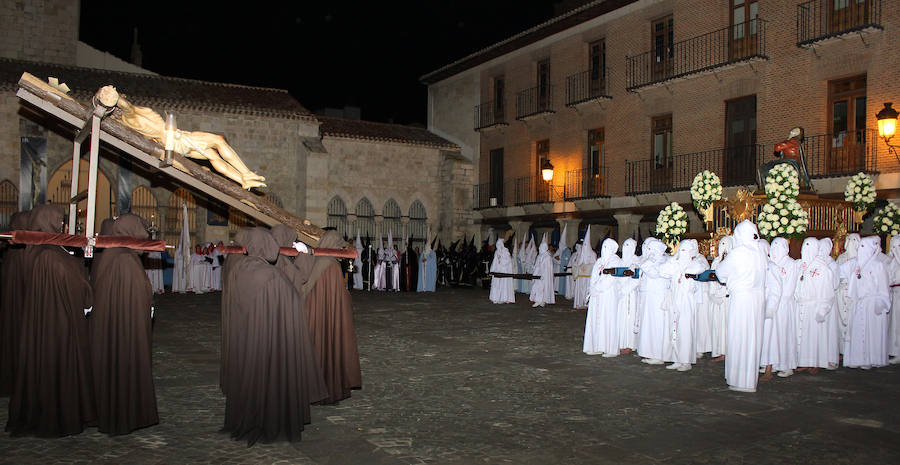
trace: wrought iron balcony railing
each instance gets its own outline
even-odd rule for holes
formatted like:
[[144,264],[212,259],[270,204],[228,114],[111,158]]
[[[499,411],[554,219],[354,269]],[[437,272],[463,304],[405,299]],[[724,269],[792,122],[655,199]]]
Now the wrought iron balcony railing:
[[877,130],[873,129],[867,129],[856,131],[839,133],[838,135],[824,134],[806,136],[803,144],[804,154],[811,179],[852,175],[862,171],[873,173],[878,171],[877,161],[877,145],[879,141]]
[[544,87],[533,87],[516,93],[516,119],[521,119],[544,113],[552,113],[552,102],[553,86],[546,86]]
[[506,125],[505,108],[504,102],[493,101],[489,101],[476,106],[474,116],[474,129],[477,130],[498,125]]
[[816,42],[840,35],[869,28],[882,29],[881,20],[882,0],[813,0],[798,5],[797,12],[797,45],[801,47],[808,46]]
[[607,182],[606,167],[602,167],[599,171],[595,172],[590,169],[580,169],[567,171],[565,177],[564,194],[565,200],[574,200],[604,197],[609,197]]
[[634,56],[626,57],[627,90],[631,91],[649,85],[705,71],[754,58],[767,58],[765,46],[766,22],[761,19],[754,19],[746,22],[732,25],[715,31],[678,42],[662,51],[654,49]]
[[497,185],[490,183],[481,183],[473,186],[473,209],[481,209],[495,207],[504,206],[504,184]]
[[606,68],[599,68],[585,71],[574,74],[567,77],[566,86],[566,106],[571,106],[593,100],[604,98],[611,98],[608,92]]
[[764,159],[766,153],[763,145],[747,145],[692,153],[670,157],[660,162],[651,159],[626,161],[626,195],[685,190],[689,190],[692,182],[697,173],[707,169],[716,172],[724,186],[755,184],[757,168]]

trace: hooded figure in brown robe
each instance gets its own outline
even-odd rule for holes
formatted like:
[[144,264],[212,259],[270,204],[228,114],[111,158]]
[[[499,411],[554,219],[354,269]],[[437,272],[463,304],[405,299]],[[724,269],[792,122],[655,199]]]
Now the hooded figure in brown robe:
[[[86,312],[93,305],[91,288],[80,259],[74,257],[61,247],[53,245],[31,245],[26,248],[26,259],[30,261],[23,306],[21,338],[14,386],[9,405],[9,417],[6,430],[13,435],[61,436],[81,433],[85,425],[96,420]],[[40,205],[31,212],[29,230],[59,234],[65,212],[59,205]]]
[[[10,245],[5,253],[0,272],[0,397],[8,397],[12,389],[15,370],[18,355],[23,308],[24,295],[26,283],[27,263],[25,256],[25,247],[21,245]],[[10,222],[10,231],[28,229],[29,212],[19,212],[12,215]]]
[[[307,320],[318,364],[328,389],[328,397],[324,403],[334,403],[350,397],[352,389],[361,388],[361,375],[356,335],[353,318],[352,299],[345,285],[340,264],[334,257],[315,257],[313,268],[307,283],[302,287],[306,298]],[[320,240],[319,248],[341,248],[346,244],[337,231],[327,231]]]
[[[275,263],[275,267],[285,273],[298,291],[299,292],[308,279],[312,268],[312,262],[310,254],[301,254],[296,257],[291,257],[284,255],[279,255]],[[272,237],[280,247],[287,247],[292,248],[294,243],[298,240],[296,231],[286,225],[280,224],[272,226],[271,231]]]
[[[229,342],[228,323],[230,316],[230,310],[233,304],[234,299],[233,270],[237,267],[237,263],[246,258],[245,254],[229,254],[225,259],[222,269],[222,283],[221,318],[220,371],[220,388],[223,394],[227,396],[225,388],[225,381],[228,377],[226,371]],[[241,228],[236,232],[233,243],[237,245],[245,245],[247,234],[251,228]]]
[[310,403],[324,399],[321,376],[315,367],[315,360],[302,310],[302,300],[286,275],[271,264],[278,258],[278,245],[266,228],[255,228],[247,232],[245,244],[247,256],[234,265],[230,284],[232,287],[228,326],[228,350],[224,383],[226,395],[225,423],[223,431],[229,432],[234,439],[246,440],[250,446],[258,440],[266,442],[277,440],[300,441],[303,425],[311,422]]
[[[142,265],[138,251],[122,247],[115,247],[104,250],[101,260],[95,263],[92,272],[94,307],[90,317],[92,359],[99,431],[113,435],[125,434],[159,422],[152,372],[152,288]],[[111,235],[145,239],[149,237],[144,220],[132,213],[117,218],[111,228]]]

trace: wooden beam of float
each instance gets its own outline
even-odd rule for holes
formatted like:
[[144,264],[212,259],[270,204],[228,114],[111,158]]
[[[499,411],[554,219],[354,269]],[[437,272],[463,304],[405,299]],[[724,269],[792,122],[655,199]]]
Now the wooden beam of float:
[[[160,161],[166,156],[163,147],[112,118],[104,118],[99,125],[99,139],[135,158],[153,169],[158,169],[176,180],[224,203],[267,225],[284,224],[295,230],[302,241],[314,247],[318,246],[323,230],[301,219],[261,197],[243,189],[236,184],[204,168],[180,154],[174,153],[174,160],[186,167],[187,173],[172,166],[160,167]],[[94,111],[80,102],[60,92],[27,72],[19,79],[17,96],[37,108],[81,130],[86,124],[90,124]],[[80,156],[79,143],[83,136],[76,139],[75,156]]]

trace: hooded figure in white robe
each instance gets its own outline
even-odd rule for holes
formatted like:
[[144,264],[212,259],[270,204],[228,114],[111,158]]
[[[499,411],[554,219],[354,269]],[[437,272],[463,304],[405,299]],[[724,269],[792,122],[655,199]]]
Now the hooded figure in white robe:
[[[708,294],[710,305],[711,331],[711,356],[715,358],[724,356],[726,352],[726,336],[727,320],[729,301],[729,294],[726,286],[718,282],[711,282]],[[717,250],[717,257],[712,261],[711,269],[716,270],[726,256],[733,248],[733,238],[730,236],[726,236],[719,239]]]
[[545,234],[541,243],[538,256],[536,258],[532,275],[541,277],[532,281],[532,289],[530,295],[530,299],[533,303],[533,307],[543,307],[547,304],[555,304],[555,294],[553,286],[554,282],[554,271],[552,255],[550,253]]
[[590,285],[588,299],[588,309],[586,318],[583,347],[583,352],[589,355],[603,354],[604,357],[614,357],[619,355],[618,299],[618,279],[612,275],[603,272],[621,266],[621,261],[616,254],[619,245],[613,240],[608,238],[601,243],[601,256],[595,263],[590,274]]
[[754,223],[744,220],[736,226],[733,234],[734,248],[722,261],[716,270],[717,278],[726,284],[730,297],[730,305],[728,309],[726,343],[725,378],[730,389],[743,392],[755,392],[758,380],[758,371],[765,315],[765,284],[767,269],[767,262],[760,250],[758,229]]
[[[711,352],[712,344],[712,325],[710,311],[709,289],[712,284],[718,285],[717,283],[703,282],[695,282],[694,292],[695,306],[695,311],[693,319],[693,328],[694,350],[696,354],[696,358],[702,358],[705,353]],[[698,267],[704,272],[710,269],[710,263],[705,256],[701,255],[697,249],[693,255],[693,260]]]
[[[528,232],[523,237],[522,241],[514,255],[516,259],[516,266],[517,274],[526,274],[526,268],[527,254],[528,242],[527,240]],[[515,291],[521,293],[530,293],[530,288],[526,286],[526,280],[528,284],[531,282],[527,280],[517,279],[515,282]]]
[[662,305],[668,319],[668,331],[663,349],[663,360],[674,362],[666,368],[681,371],[687,371],[691,369],[691,365],[696,362],[696,351],[693,337],[694,329],[694,317],[697,305],[696,292],[699,282],[685,275],[698,275],[707,269],[693,259],[698,252],[698,245],[695,239],[687,239],[680,242],[678,249],[675,255],[659,268],[660,275],[669,280],[669,291]]
[[374,276],[372,288],[376,290],[385,290],[386,282],[386,266],[385,261],[387,257],[382,238],[379,233],[379,244],[376,255],[376,264],[374,270]]
[[[567,230],[567,225],[565,225],[560,236],[560,240],[556,251],[554,255],[554,258],[558,263],[557,267],[558,273],[567,273],[565,268],[568,264],[571,256],[571,251],[568,247],[566,242]],[[556,280],[556,292],[561,296],[566,296],[567,292],[566,288],[568,280],[568,276],[559,276]]]
[[[840,276],[836,299],[838,307],[838,313],[841,335],[841,340],[839,350],[842,355],[844,352],[847,340],[847,330],[848,326],[850,309],[849,305],[848,282],[843,276]],[[839,267],[851,259],[856,258],[858,250],[858,246],[861,239],[860,235],[856,233],[852,233],[847,235],[844,241],[844,252],[840,254],[836,260]]]
[[[796,325],[797,303],[794,299],[800,272],[800,268],[797,261],[789,257],[789,244],[786,238],[776,237],[771,244],[769,254],[768,272],[766,280],[766,319],[764,325],[763,347],[760,362],[763,367],[771,366],[782,377],[790,376],[797,365]],[[765,379],[771,379],[771,372],[767,370]]]
[[575,293],[573,307],[577,309],[582,309],[587,307],[587,297],[590,287],[591,271],[597,259],[596,254],[591,245],[590,230],[590,225],[588,225],[579,255],[577,275],[575,282]]
[[[494,304],[509,303],[515,303],[515,298],[513,284],[513,278],[499,278],[495,276],[491,278],[490,299]],[[501,238],[496,241],[495,251],[489,270],[492,273],[513,273],[513,267],[512,258],[508,250],[504,244],[504,239]]]
[[833,243],[831,239],[826,237],[819,240],[819,255],[828,266],[832,273],[834,291],[836,297],[832,304],[832,309],[828,312],[826,320],[828,341],[827,345],[829,352],[828,359],[830,360],[828,369],[834,370],[838,368],[840,357],[842,342],[842,336],[837,297],[841,281],[840,276],[840,269],[836,262],[831,256],[831,252],[833,248]]
[[[535,264],[538,257],[538,252],[535,238],[531,237],[524,250],[523,268],[525,274],[535,275]],[[530,296],[535,280],[523,280],[524,292]]]
[[573,300],[575,295],[575,283],[578,272],[577,264],[579,259],[582,245],[579,241],[574,246],[574,250],[569,258],[567,271],[569,275],[565,277],[566,279],[565,298],[569,300]]
[[363,290],[363,279],[362,270],[363,268],[361,258],[363,254],[363,248],[358,228],[355,243],[355,248],[357,252],[357,255],[354,259],[354,266],[356,271],[353,274],[353,289],[359,290]]
[[849,336],[843,361],[845,367],[857,367],[865,369],[886,365],[888,361],[888,319],[891,306],[890,291],[890,281],[887,269],[878,256],[881,252],[880,236],[868,236],[860,241],[857,257],[850,260],[841,266],[841,274],[848,280],[851,308],[848,332]]
[[210,291],[210,264],[205,260],[205,256],[198,244],[194,250],[190,257],[190,278],[194,294],[203,294]]
[[386,273],[386,286],[392,291],[399,291],[399,284],[400,268],[398,252],[394,244],[391,229],[388,232],[388,245],[385,252],[385,260],[389,269]]
[[670,257],[665,253],[667,248],[666,244],[654,238],[648,238],[645,243],[647,247],[643,254],[643,258],[640,269],[640,285],[643,289],[641,298],[640,319],[635,324],[639,325],[638,342],[638,354],[643,358],[642,362],[654,365],[663,364],[665,344],[668,340],[669,328],[669,320],[663,306],[668,294],[669,279],[661,274],[661,269]]
[[193,290],[193,285],[191,281],[191,255],[193,250],[190,239],[189,220],[186,204],[183,204],[183,221],[178,243],[175,252],[174,261],[173,280],[172,291],[180,293],[189,292]]
[[835,296],[833,274],[827,263],[819,254],[819,244],[815,238],[805,238],[801,249],[800,274],[795,297],[798,303],[797,314],[797,325],[798,367],[809,368],[811,373],[817,372],[819,368],[827,368],[829,363],[833,362],[828,344],[832,342],[828,335],[829,327],[827,321],[832,309]]
[[[618,291],[618,328],[619,348],[628,351],[637,350],[637,336],[634,330],[635,324],[635,315],[638,309],[637,300],[637,288],[639,284],[639,280],[632,277],[617,278],[615,283]],[[628,238],[623,242],[621,250],[621,266],[633,270],[639,267],[639,257],[634,254],[637,244],[636,239]]]
[[890,244],[890,249],[892,260],[889,269],[889,277],[891,286],[891,306],[888,342],[889,346],[888,352],[890,357],[889,363],[893,364],[900,363],[900,317],[897,316],[900,311],[900,236],[892,236]]

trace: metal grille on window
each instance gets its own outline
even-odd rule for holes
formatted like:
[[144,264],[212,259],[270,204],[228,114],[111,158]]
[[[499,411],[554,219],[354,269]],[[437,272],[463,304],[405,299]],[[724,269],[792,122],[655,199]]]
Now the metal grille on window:
[[189,232],[192,244],[196,242],[197,209],[194,197],[185,188],[178,188],[172,195],[169,200],[166,214],[164,230],[165,234],[164,239],[168,245],[177,245],[178,243],[183,221],[183,210],[182,205],[187,205]]
[[131,194],[132,201],[131,208],[131,213],[141,217],[146,221],[149,226],[159,227],[158,203],[156,198],[148,187],[140,185],[136,187]]
[[389,230],[398,248],[402,247],[403,236],[403,232],[401,220],[401,210],[395,199],[389,199],[385,204],[383,212],[382,234],[386,241]]
[[240,228],[259,226],[257,222],[241,211],[233,207],[229,206],[228,210],[229,214],[228,225],[228,229],[229,237],[233,239],[234,236]]
[[[367,198],[363,198],[357,203],[355,211],[357,218],[351,225],[351,234],[355,235],[359,231],[360,237],[364,242],[367,238],[371,241],[377,241],[374,218],[375,214],[374,209]],[[377,243],[373,244],[377,247]]]
[[5,180],[0,183],[0,231],[6,231],[9,229],[10,219],[12,215],[18,211],[18,189],[10,180]]
[[[347,210],[345,204],[341,198],[335,195],[330,201],[327,208],[327,227],[333,227],[343,238],[349,238],[348,231]],[[352,232],[355,236],[355,231]]]
[[409,214],[410,220],[408,226],[408,230],[412,248],[419,247],[419,251],[424,250],[424,244],[427,240],[427,216],[425,207],[419,200],[415,200],[410,207]]

